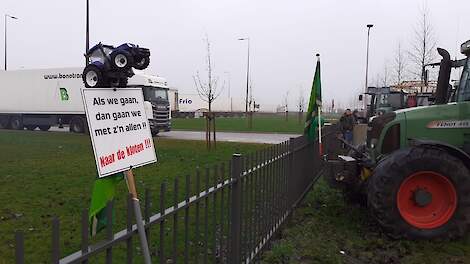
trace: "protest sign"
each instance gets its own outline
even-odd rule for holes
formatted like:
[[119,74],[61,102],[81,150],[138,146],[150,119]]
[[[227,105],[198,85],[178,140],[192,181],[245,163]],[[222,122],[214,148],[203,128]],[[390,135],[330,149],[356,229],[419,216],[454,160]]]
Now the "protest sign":
[[143,96],[141,88],[125,88],[121,89],[101,88],[84,88],[82,92],[83,99],[98,172],[100,178],[137,167],[152,163],[157,161],[149,124],[148,120],[145,113]]

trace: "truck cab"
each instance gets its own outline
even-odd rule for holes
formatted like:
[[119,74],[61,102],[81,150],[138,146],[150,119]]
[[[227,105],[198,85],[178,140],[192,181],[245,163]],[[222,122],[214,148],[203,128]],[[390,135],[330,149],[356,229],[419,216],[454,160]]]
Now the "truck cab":
[[150,103],[151,107],[151,116],[147,112],[153,136],[157,134],[161,131],[171,131],[171,112],[168,92],[170,91],[165,78],[154,75],[147,74],[142,71],[134,70],[135,75],[131,78],[129,78],[128,87],[137,86],[142,88],[145,101]]

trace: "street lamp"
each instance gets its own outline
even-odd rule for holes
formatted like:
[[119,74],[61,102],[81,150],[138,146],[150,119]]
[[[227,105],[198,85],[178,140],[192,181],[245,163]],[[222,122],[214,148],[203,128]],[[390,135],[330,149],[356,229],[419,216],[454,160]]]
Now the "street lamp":
[[4,53],[5,51],[4,58],[4,69],[6,72],[7,68],[7,18],[15,19],[15,20],[19,19],[17,17],[6,14],[4,16],[4,42],[5,40],[4,49]]
[[248,38],[240,38],[237,40],[244,41],[246,40],[248,42],[247,51],[247,72],[246,89],[246,96],[245,100],[246,110],[246,114],[248,114],[248,102],[249,84],[249,72],[250,58],[249,60],[250,54],[250,39]]
[[230,98],[230,87],[231,77],[230,72],[227,71],[223,72],[227,75],[228,81],[228,98]]
[[366,62],[366,67],[365,84],[364,93],[363,104],[363,108],[366,112],[367,104],[365,96],[367,92],[368,86],[368,71],[369,53],[369,44],[370,34],[370,30],[373,26],[373,24],[367,24],[367,43]]

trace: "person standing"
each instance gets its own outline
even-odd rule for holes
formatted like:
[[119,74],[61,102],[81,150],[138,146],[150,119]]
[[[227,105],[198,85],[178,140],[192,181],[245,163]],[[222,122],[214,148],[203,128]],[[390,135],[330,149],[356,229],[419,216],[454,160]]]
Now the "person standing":
[[344,140],[348,143],[351,144],[353,143],[353,134],[354,118],[350,109],[347,109],[343,115],[340,119],[340,126],[341,132],[343,135]]

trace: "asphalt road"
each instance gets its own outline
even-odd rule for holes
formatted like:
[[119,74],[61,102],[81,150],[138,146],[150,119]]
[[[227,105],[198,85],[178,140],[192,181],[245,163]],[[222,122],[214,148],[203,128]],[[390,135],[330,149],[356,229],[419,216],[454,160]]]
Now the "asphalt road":
[[[300,136],[295,134],[288,134],[266,133],[253,133],[231,132],[216,132],[217,141],[237,142],[246,143],[254,143],[277,144],[287,140],[291,137],[295,137]],[[169,132],[161,132],[158,136],[162,138],[168,138],[188,140],[205,140],[205,132],[197,131],[171,131]]]
[[[216,132],[217,141],[249,143],[277,144],[287,140],[291,137],[296,137],[300,135],[296,134],[290,134],[268,133],[257,133],[235,132]],[[205,132],[199,131],[171,131],[169,132],[160,132],[158,137],[163,138],[175,139],[188,140],[205,140]],[[49,131],[60,132],[68,132],[69,127],[65,127],[61,129],[57,127],[52,127]]]

